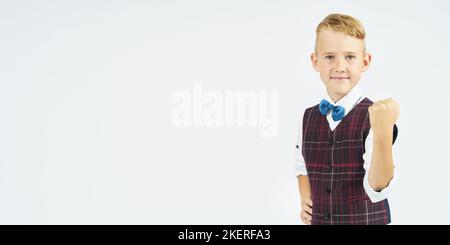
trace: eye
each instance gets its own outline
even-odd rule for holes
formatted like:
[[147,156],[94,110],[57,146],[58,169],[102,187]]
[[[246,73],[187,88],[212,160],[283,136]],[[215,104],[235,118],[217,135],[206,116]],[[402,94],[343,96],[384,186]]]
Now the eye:
[[348,60],[352,60],[356,58],[354,55],[347,55],[346,58]]
[[330,60],[334,59],[334,56],[333,55],[327,55],[324,57],[326,60]]

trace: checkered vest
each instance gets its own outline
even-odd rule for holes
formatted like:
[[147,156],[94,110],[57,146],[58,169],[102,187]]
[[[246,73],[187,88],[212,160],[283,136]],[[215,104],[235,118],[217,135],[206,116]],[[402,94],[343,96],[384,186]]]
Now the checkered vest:
[[[374,103],[366,97],[354,107],[342,120],[332,132],[326,117],[320,114],[318,105],[306,109],[303,120],[303,128],[302,151],[306,166],[311,189],[311,198],[313,203],[312,224],[346,224],[350,225],[387,224],[391,222],[389,206],[387,199],[372,204],[363,187],[363,180],[365,173],[363,166],[364,161],[362,156],[365,151],[365,141],[370,129],[370,123],[368,111],[368,107]],[[394,141],[396,137],[397,130],[395,126]]]

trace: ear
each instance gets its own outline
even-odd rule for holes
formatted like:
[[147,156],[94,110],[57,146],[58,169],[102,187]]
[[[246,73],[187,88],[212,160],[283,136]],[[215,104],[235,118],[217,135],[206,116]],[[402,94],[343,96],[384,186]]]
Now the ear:
[[372,59],[372,55],[369,53],[365,53],[363,60],[363,64],[362,69],[363,72],[367,71],[370,65]]
[[318,58],[316,53],[314,51],[311,55],[311,60],[313,68],[318,72],[320,71],[318,64]]

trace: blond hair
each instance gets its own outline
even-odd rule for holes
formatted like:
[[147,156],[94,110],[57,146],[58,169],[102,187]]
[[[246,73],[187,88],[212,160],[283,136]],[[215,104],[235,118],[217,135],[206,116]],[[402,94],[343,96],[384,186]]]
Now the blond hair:
[[[330,14],[324,19],[321,22],[316,29],[316,44],[315,51],[317,46],[317,38],[321,31],[326,30],[330,30],[343,33],[352,37],[362,40],[364,40],[366,35],[364,28],[361,22],[357,19],[351,16],[347,15],[334,13],[335,14]],[[364,49],[365,51],[365,46]]]

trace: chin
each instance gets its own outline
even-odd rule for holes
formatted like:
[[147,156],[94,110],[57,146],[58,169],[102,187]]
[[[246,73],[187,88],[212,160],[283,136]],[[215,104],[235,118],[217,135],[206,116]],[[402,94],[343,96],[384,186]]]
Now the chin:
[[330,86],[330,90],[334,92],[339,94],[343,93],[345,94],[351,90],[351,86],[348,84],[339,84],[341,85],[332,84],[332,86]]
[[350,93],[350,89],[346,88],[333,88],[329,89],[330,92],[336,95],[343,96],[345,96],[349,91]]

